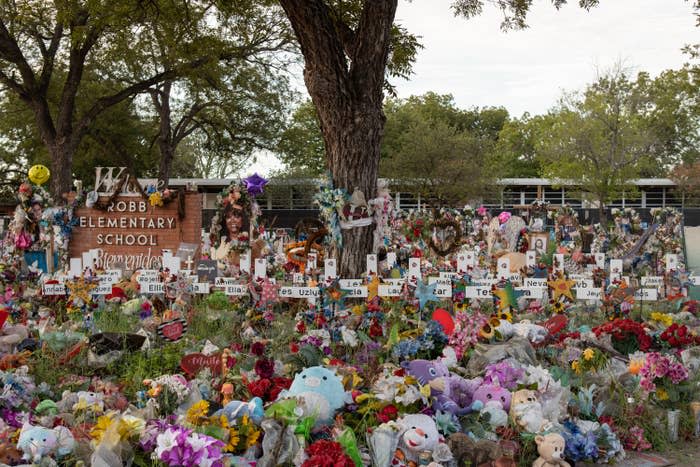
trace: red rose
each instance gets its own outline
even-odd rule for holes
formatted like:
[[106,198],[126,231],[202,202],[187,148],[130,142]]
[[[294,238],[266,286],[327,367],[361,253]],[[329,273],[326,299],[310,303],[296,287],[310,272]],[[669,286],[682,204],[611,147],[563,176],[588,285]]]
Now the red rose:
[[272,385],[271,381],[267,379],[262,379],[257,381],[252,381],[247,384],[247,388],[250,393],[254,396],[259,397],[266,400],[266,395],[269,389]]
[[386,423],[397,418],[398,414],[398,410],[395,406],[390,404],[379,411],[377,415],[378,420],[382,422],[382,423]]
[[290,344],[290,351],[293,353],[298,353],[299,351],[299,346],[297,343],[293,342],[291,343]]
[[256,356],[262,356],[264,352],[265,348],[265,344],[261,342],[256,342],[251,345],[251,353]]
[[304,322],[303,321],[299,321],[296,325],[296,332],[300,334],[304,334],[306,331],[306,326]]
[[272,401],[277,400],[279,393],[283,390],[289,389],[292,383],[292,379],[288,378],[280,377],[272,378],[272,386],[268,392],[268,396],[267,400]]
[[256,361],[254,369],[257,375],[262,378],[271,378],[274,373],[274,361],[270,359],[261,358]]

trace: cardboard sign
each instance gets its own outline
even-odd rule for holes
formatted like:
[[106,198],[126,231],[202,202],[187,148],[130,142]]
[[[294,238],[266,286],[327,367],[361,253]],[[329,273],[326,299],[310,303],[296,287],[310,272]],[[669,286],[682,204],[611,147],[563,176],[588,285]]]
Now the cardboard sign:
[[409,264],[408,279],[411,284],[415,285],[418,280],[422,278],[421,271],[421,259],[413,257],[409,259]]
[[658,287],[663,285],[664,281],[663,277],[659,276],[645,276],[641,278],[641,285],[645,287]]
[[596,288],[594,289],[584,288],[586,289],[575,289],[576,295],[576,300],[602,300],[602,291]]
[[467,273],[469,266],[474,266],[475,262],[475,255],[474,251],[463,251],[458,254],[457,259],[457,269],[459,273]]
[[324,260],[324,277],[326,282],[329,283],[333,281],[337,276],[337,263],[335,259],[331,258]]
[[108,295],[112,293],[112,284],[110,283],[105,284],[101,283],[98,286],[93,289],[89,292],[93,295]]
[[465,288],[465,298],[489,299],[492,297],[491,292],[492,290],[490,286],[486,287],[478,286],[470,286]]
[[161,282],[157,282],[155,283],[148,283],[141,286],[141,293],[150,294],[161,294],[165,293],[165,284]]
[[534,278],[525,278],[524,281],[524,287],[529,288],[541,288],[545,289],[548,288],[548,280],[546,279]]
[[665,268],[666,272],[669,272],[678,268],[678,255],[674,254],[666,254],[665,259]]
[[248,286],[245,284],[229,284],[225,286],[224,291],[226,295],[235,296],[242,296],[248,294]]
[[604,269],[605,265],[605,254],[603,253],[595,253],[595,258],[596,266],[597,268]]
[[240,255],[239,264],[239,268],[241,273],[250,274],[251,268],[251,250],[247,250]]
[[388,269],[392,269],[396,264],[397,260],[397,256],[395,252],[388,252],[387,255],[386,259],[387,263],[387,267]]
[[507,279],[510,274],[510,258],[501,258],[497,260],[497,269],[498,279]]
[[526,253],[526,266],[529,267],[535,267],[537,263],[536,258],[536,251],[532,250],[528,250]]
[[154,270],[145,269],[138,272],[137,281],[142,286],[148,283],[158,282],[160,280],[158,271]]
[[208,294],[210,293],[211,285],[209,282],[193,282],[192,285],[192,292],[195,294]]
[[377,255],[375,254],[368,254],[367,257],[367,269],[366,274],[368,275],[373,274],[377,275]]
[[363,281],[362,279],[340,279],[339,281],[339,285],[341,289],[347,289],[362,286],[364,282]]
[[255,264],[254,277],[256,279],[261,278],[265,278],[267,274],[267,264],[266,259],[262,258],[259,258],[255,260]]
[[658,300],[658,293],[657,289],[653,288],[644,288],[636,291],[634,295],[634,299],[638,301],[654,301]]
[[215,281],[218,274],[217,261],[215,260],[199,260],[196,265],[196,270],[197,277],[199,282],[203,282],[212,283]]
[[315,298],[320,296],[320,292],[319,288],[315,287],[281,287],[279,290],[278,295],[283,298]]
[[187,321],[181,318],[178,318],[173,320],[165,322],[161,324],[157,328],[157,333],[159,337],[163,339],[171,342],[175,342],[179,340],[183,337],[187,330]]
[[402,290],[402,286],[399,286],[391,284],[380,284],[378,289],[378,293],[380,297],[397,297],[401,296]]
[[51,296],[66,295],[66,288],[64,284],[42,284],[42,294],[47,296]]
[[515,287],[514,290],[522,292],[523,294],[522,296],[528,299],[539,299],[543,297],[545,289],[538,287],[531,288],[527,287]]
[[359,287],[343,288],[343,290],[347,292],[347,296],[349,297],[356,298],[360,297],[363,298],[368,296],[368,288],[365,286],[361,286]]
[[623,266],[623,261],[620,259],[610,259],[610,279],[613,280],[622,278]]

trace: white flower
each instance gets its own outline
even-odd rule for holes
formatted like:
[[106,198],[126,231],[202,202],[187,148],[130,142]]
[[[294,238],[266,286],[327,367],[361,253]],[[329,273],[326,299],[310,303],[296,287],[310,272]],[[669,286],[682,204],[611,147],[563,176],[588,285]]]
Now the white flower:
[[343,342],[351,347],[357,347],[358,343],[357,337],[355,331],[349,329],[345,326],[341,326],[341,333],[343,340]]
[[158,435],[156,439],[157,445],[155,451],[159,458],[161,457],[164,452],[169,450],[177,446],[177,442],[176,437],[177,435],[175,431],[169,429],[164,432]]

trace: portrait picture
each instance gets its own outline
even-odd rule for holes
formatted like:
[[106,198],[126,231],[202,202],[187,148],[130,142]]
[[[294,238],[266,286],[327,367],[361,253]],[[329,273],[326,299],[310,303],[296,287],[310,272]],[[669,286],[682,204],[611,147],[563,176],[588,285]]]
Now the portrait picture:
[[545,231],[541,233],[531,233],[529,236],[530,249],[535,251],[539,254],[543,254],[546,253],[548,245],[548,235]]
[[221,215],[221,237],[226,236],[227,241],[238,240],[243,241],[249,239],[250,220],[244,207],[237,203],[228,203],[225,206]]

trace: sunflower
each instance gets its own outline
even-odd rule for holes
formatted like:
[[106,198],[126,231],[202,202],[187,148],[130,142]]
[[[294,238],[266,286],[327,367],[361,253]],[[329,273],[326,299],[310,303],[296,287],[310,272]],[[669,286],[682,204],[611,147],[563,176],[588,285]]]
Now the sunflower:
[[478,334],[483,338],[489,340],[493,338],[495,334],[495,330],[500,324],[500,319],[494,316],[490,318],[488,322],[483,325]]
[[565,310],[565,304],[559,300],[552,305],[553,312],[557,314],[562,314]]
[[498,314],[498,318],[502,320],[505,320],[511,323],[512,323],[512,313],[508,310],[510,309],[503,309],[505,310],[501,310]]
[[206,419],[208,412],[209,408],[209,404],[206,400],[201,400],[194,404],[187,410],[186,417],[187,422],[193,425],[202,425]]
[[235,428],[231,427],[229,429],[229,434],[228,441],[224,449],[227,452],[236,452],[240,439],[238,431]]

